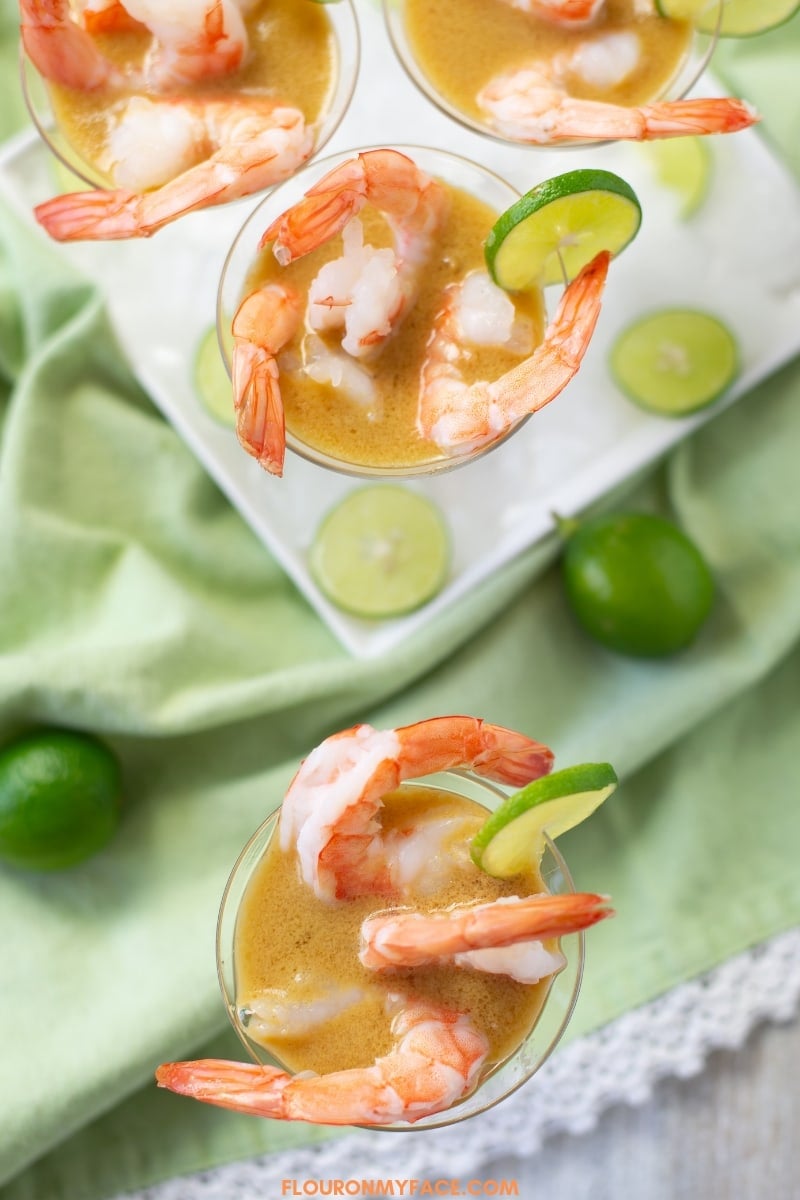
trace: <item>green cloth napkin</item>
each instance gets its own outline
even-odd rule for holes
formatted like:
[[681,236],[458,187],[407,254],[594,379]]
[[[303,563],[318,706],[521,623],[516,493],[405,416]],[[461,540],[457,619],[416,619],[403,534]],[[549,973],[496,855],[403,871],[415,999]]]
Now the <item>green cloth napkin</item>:
[[[681,446],[665,463],[604,502],[668,512],[690,532],[713,566],[720,590],[712,620],[693,649],[667,662],[641,663],[615,657],[587,642],[564,611],[552,540],[533,548],[400,649],[368,664],[350,660],[142,392],[118,350],[97,293],[70,269],[61,253],[0,208],[0,735],[5,738],[33,722],[53,722],[100,732],[122,757],[128,797],[124,824],[113,846],[85,867],[50,879],[4,869],[0,874],[3,950],[0,962],[0,1200],[94,1200],[213,1163],[335,1135],[329,1131],[240,1117],[161,1093],[149,1081],[158,1062],[199,1052],[237,1055],[216,988],[213,939],[217,906],[229,868],[245,839],[280,797],[300,758],[327,733],[361,718],[385,727],[451,711],[468,711],[529,732],[553,745],[561,764],[600,758],[614,762],[624,781],[614,800],[562,843],[580,887],[611,892],[619,917],[592,931],[584,988],[569,1036],[580,1035],[799,920],[800,526],[800,363],[785,369]],[[763,106],[767,131],[800,174],[798,145],[800,19],[773,34],[725,47],[716,62],[732,86]],[[8,134],[22,117],[14,80],[16,12],[10,0],[1,0],[0,57],[6,66],[0,132]]]

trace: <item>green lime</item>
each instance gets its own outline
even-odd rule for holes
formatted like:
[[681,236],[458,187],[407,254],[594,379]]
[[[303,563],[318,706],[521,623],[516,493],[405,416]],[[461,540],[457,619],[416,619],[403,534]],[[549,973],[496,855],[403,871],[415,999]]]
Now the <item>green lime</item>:
[[605,647],[631,656],[654,657],[671,654],[687,646],[695,637],[711,611],[715,585],[708,566],[694,543],[670,521],[647,513],[623,513],[595,517],[582,522],[563,521],[559,524],[567,539],[562,561],[563,580],[568,603],[582,627]]
[[707,139],[695,136],[686,136],[640,143],[640,150],[649,162],[659,182],[677,196],[680,204],[679,215],[685,220],[700,208],[707,195],[710,181],[712,160]]
[[719,35],[726,37],[743,37],[762,33],[787,21],[800,9],[799,0],[723,0],[721,22],[719,18],[719,0],[657,0],[657,8],[661,15],[674,19],[692,21],[701,33],[714,33],[719,20]]
[[574,170],[544,181],[525,194],[498,218],[485,242],[485,258],[490,275],[501,288],[511,291],[571,281],[602,249],[618,255],[637,233],[641,222],[641,208],[634,190],[620,177],[606,170],[585,168]]
[[197,346],[194,359],[194,384],[198,394],[207,412],[219,422],[231,427],[235,426],[236,420],[231,381],[219,345],[216,328],[212,326],[205,331]]
[[586,819],[615,790],[618,780],[612,767],[605,763],[591,763],[570,767],[539,778],[505,800],[486,821],[472,840],[471,857],[478,867],[492,876],[506,878],[519,873],[540,860],[545,848],[545,833],[554,839]]
[[54,729],[43,729],[28,734],[5,746],[0,753],[0,859],[17,866],[39,870],[56,870],[72,866],[86,859],[106,845],[118,826],[121,810],[121,773],[117,759],[105,745],[91,735]]
[[643,408],[661,415],[678,417],[691,413],[712,403],[726,390],[736,377],[739,367],[738,347],[734,336],[724,323],[710,314],[694,310],[674,309],[645,314],[621,332],[611,347],[609,362],[613,376],[628,397]]
[[450,547],[448,533],[440,510],[427,498],[404,487],[389,485],[369,485],[351,492],[325,516],[314,538],[310,553],[310,569],[321,590],[336,605],[356,615],[373,618],[391,617],[416,609],[433,597],[443,587],[449,568]]

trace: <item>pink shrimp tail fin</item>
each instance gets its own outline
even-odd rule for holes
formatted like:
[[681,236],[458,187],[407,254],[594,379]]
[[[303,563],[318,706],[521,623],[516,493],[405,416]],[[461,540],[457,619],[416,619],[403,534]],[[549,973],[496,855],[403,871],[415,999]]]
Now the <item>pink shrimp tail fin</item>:
[[642,107],[641,112],[644,119],[642,139],[647,140],[667,137],[711,134],[733,133],[749,127],[761,119],[756,110],[744,100],[726,98],[702,98],[650,104]]
[[429,719],[397,730],[402,746],[403,778],[412,778],[440,770],[464,768],[499,782],[520,786],[548,773],[552,768],[554,756],[548,747],[518,732],[468,716],[448,716]]
[[142,229],[139,219],[139,211],[142,197],[128,190],[104,191],[98,190],[59,195],[35,207],[34,216],[52,238],[62,242],[80,240],[111,240],[150,236],[156,228]]
[[284,1110],[282,1094],[291,1077],[283,1071],[271,1067],[213,1059],[164,1063],[157,1068],[155,1075],[158,1086],[203,1102],[245,1113],[280,1119]]
[[236,431],[240,444],[251,455],[271,474],[282,477],[285,454],[285,418],[280,390],[277,365],[273,356],[259,346],[249,343],[238,342],[234,347],[232,368],[234,400],[237,413]]
[[554,762],[554,754],[549,747],[512,730],[484,723],[482,729],[484,751],[472,762],[472,769],[478,774],[515,787],[520,787],[550,772]]
[[[544,354],[550,356],[564,379],[563,387],[576,372],[591,341],[600,312],[600,305],[607,275],[611,256],[608,251],[601,251],[580,272],[564,291],[551,323],[546,330],[541,348]],[[549,395],[543,390],[541,403],[536,405],[534,411],[552,399],[558,392]]]
[[537,919],[535,931],[530,935],[539,939],[556,938],[584,930],[615,914],[609,903],[609,896],[592,893],[571,893],[551,896],[544,894],[537,898]]
[[348,191],[334,191],[326,194],[307,194],[306,198],[272,222],[262,236],[259,245],[260,250],[270,242],[274,242],[273,252],[281,265],[285,265],[307,254],[341,231],[351,217],[357,213],[363,205],[363,199]]

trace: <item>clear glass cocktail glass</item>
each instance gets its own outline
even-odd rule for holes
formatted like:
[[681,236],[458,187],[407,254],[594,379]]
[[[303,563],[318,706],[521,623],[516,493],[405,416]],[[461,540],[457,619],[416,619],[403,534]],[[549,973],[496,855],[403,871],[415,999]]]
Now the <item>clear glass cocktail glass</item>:
[[[217,328],[220,347],[227,370],[231,375],[231,319],[246,291],[248,278],[258,258],[261,236],[273,220],[302,198],[306,190],[336,166],[361,152],[379,147],[360,147],[313,162],[267,194],[245,221],[231,247],[224,264],[217,296]],[[314,464],[345,474],[365,478],[395,479],[427,476],[449,470],[475,460],[499,446],[527,420],[527,415],[486,446],[446,455],[433,449],[431,456],[421,461],[378,465],[337,457],[299,438],[287,427],[286,448]],[[519,192],[504,180],[485,168],[463,157],[431,147],[400,145],[387,148],[402,151],[427,173],[467,192],[481,200],[498,215],[519,199]]]
[[[440,90],[431,80],[420,62],[408,32],[406,17],[408,0],[382,0],[385,24],[397,59],[414,85],[434,105],[465,128],[486,136],[496,141],[534,147],[540,144],[505,133],[492,126],[488,118],[466,111]],[[724,0],[718,0],[718,10],[713,34],[694,33],[691,37],[687,53],[679,62],[676,70],[666,83],[648,102],[677,100],[684,98],[699,80],[710,63],[716,44]],[[541,145],[543,149],[569,148],[607,144],[611,139],[570,139]],[[576,29],[571,36],[578,38],[588,30]],[[486,83],[494,74],[487,65]],[[532,42],[530,58],[535,58],[535,43]],[[504,0],[494,0],[498,5]]]
[[[346,113],[353,95],[358,74],[360,57],[360,35],[353,0],[332,0],[323,8],[331,30],[335,58],[330,91],[319,115],[312,125],[314,136],[313,156],[320,152],[335,132]],[[68,140],[59,124],[47,82],[33,64],[21,45],[20,52],[20,71],[23,96],[30,116],[39,134],[61,165],[91,188],[108,188],[113,186],[108,176],[95,164],[85,158]],[[317,0],[299,0],[319,9]]]
[[[411,1124],[403,1122],[373,1128],[397,1132],[437,1128],[457,1123],[491,1108],[531,1079],[556,1047],[570,1020],[578,997],[584,965],[584,934],[580,932],[560,938],[560,948],[566,960],[565,966],[553,977],[536,1021],[524,1040],[510,1057],[491,1068],[472,1092],[452,1107]],[[249,1035],[237,1002],[236,957],[237,920],[240,906],[251,879],[278,826],[279,809],[270,815],[248,841],[232,870],[221,902],[217,930],[217,965],[219,982],[227,1014],[246,1051],[254,1062],[285,1068],[281,1062]],[[448,771],[413,782],[464,796],[493,811],[508,794],[487,781],[468,772]],[[542,880],[550,894],[567,894],[576,891],[568,867],[554,843],[548,839],[540,868]]]

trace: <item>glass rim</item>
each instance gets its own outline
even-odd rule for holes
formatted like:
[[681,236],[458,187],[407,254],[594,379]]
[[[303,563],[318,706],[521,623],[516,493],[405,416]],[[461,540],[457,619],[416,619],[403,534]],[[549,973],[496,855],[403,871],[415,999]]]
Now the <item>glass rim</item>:
[[[408,43],[402,19],[402,13],[406,0],[381,0],[385,27],[396,59],[415,88],[442,113],[465,129],[497,143],[538,151],[554,151],[587,148],[600,148],[613,144],[620,139],[606,138],[600,139],[578,138],[547,143],[539,143],[505,134],[495,129],[488,123],[461,110],[434,88],[417,62]],[[707,33],[695,28],[692,32],[688,51],[673,75],[660,92],[648,100],[647,104],[683,99],[699,81],[710,64],[718,42],[725,0],[717,0],[717,13],[713,30]]]
[[[449,1108],[412,1123],[403,1122],[387,1125],[355,1125],[372,1132],[405,1133],[442,1128],[460,1123],[495,1106],[530,1081],[555,1050],[571,1020],[580,994],[585,964],[585,932],[581,930],[560,938],[562,952],[567,945],[572,953],[564,952],[567,964],[552,976],[532,1027],[510,1056],[493,1065],[475,1088]],[[260,1065],[264,1061],[236,1018],[236,997],[229,990],[225,976],[225,948],[226,926],[232,919],[231,946],[235,935],[235,924],[240,904],[253,873],[276,832],[282,804],[278,804],[260,824],[244,845],[231,870],[220,901],[215,938],[217,979],[227,1016],[250,1060]],[[514,1065],[534,1035],[546,1011],[554,999],[554,985],[562,974],[568,979],[572,976],[567,995],[561,999],[560,1016],[551,1030],[546,1045],[536,1053],[534,1061],[522,1069],[518,1077],[502,1081],[499,1092],[481,1102],[480,1097],[489,1084]],[[491,781],[467,770],[453,769],[401,783],[400,788],[418,785],[445,790],[457,790],[447,781],[456,780],[466,781],[479,791],[491,793],[500,804],[509,794]],[[558,873],[564,881],[564,893],[575,893],[576,889],[568,864],[550,836],[545,833],[545,857],[552,859],[553,866],[547,873],[548,877]],[[231,916],[228,907],[236,884],[241,886],[236,910]],[[273,1057],[265,1047],[260,1047],[261,1054]],[[243,881],[239,874],[246,869],[246,877]],[[296,1073],[279,1064],[290,1075]],[[475,1107],[465,1111],[471,1101]],[[256,849],[259,855],[250,862]]]
[[[309,163],[329,142],[347,113],[357,84],[361,55],[361,34],[354,0],[305,0],[318,7],[322,1],[329,19],[335,43],[335,72],[326,102],[318,116],[309,126],[315,133],[313,150],[300,169]],[[90,187],[100,190],[112,190],[113,186],[99,169],[85,159],[61,134],[50,103],[46,80],[30,58],[21,39],[18,54],[21,91],[28,114],[41,139],[59,162]],[[267,192],[278,184],[274,184],[263,190]]]
[[[230,331],[231,309],[225,302],[233,266],[257,223],[265,206],[280,204],[281,196],[298,188],[306,179],[319,178],[338,164],[359,154],[380,149],[396,150],[413,158],[421,156],[423,169],[435,174],[435,168],[425,164],[426,156],[451,164],[452,168],[473,172],[488,184],[506,193],[500,213],[520,198],[520,190],[494,170],[458,152],[419,143],[392,142],[356,146],[311,160],[291,176],[260,197],[239,228],[226,254],[221,270],[216,299],[216,324],[218,345],[229,379],[232,374]],[[466,466],[493,452],[525,425],[533,414],[526,414],[490,443],[457,455],[447,455],[417,463],[394,466],[353,463],[317,449],[285,430],[286,449],[308,462],[342,475],[367,479],[420,479],[446,473]]]

